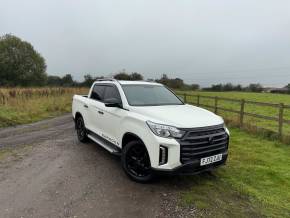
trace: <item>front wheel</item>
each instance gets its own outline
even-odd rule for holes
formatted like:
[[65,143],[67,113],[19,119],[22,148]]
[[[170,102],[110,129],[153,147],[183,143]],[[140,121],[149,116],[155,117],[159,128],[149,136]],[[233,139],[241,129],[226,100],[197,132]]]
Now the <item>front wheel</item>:
[[126,174],[133,180],[137,182],[144,183],[151,181],[153,178],[153,173],[151,167],[150,159],[146,148],[142,142],[138,141],[132,141],[127,144],[123,149],[122,154],[122,166]]
[[88,140],[87,133],[84,122],[83,118],[80,115],[78,118],[77,116],[76,123],[76,129],[78,138],[80,142],[87,142]]

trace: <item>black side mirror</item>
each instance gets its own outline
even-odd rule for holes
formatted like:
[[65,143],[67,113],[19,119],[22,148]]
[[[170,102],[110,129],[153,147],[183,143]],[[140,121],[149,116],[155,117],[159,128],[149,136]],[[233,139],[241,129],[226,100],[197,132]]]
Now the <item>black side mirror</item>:
[[117,107],[122,108],[122,104],[121,104],[120,100],[119,100],[115,98],[108,98],[110,99],[106,99],[104,102],[105,106],[108,107]]

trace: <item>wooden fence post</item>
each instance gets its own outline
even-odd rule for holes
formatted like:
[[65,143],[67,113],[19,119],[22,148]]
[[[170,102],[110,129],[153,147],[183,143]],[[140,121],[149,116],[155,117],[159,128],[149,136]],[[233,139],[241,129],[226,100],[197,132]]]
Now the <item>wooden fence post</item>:
[[217,114],[218,110],[218,98],[219,97],[215,96],[215,100],[214,113]]
[[243,99],[241,100],[240,115],[240,128],[242,128],[244,123],[244,114],[245,100]]
[[200,104],[200,95],[197,95],[197,106],[201,105]]
[[279,107],[279,111],[278,126],[278,131],[280,139],[282,139],[283,133],[283,118],[284,108],[284,104],[282,103],[280,103]]
[[185,92],[184,95],[184,103],[187,103],[187,96]]

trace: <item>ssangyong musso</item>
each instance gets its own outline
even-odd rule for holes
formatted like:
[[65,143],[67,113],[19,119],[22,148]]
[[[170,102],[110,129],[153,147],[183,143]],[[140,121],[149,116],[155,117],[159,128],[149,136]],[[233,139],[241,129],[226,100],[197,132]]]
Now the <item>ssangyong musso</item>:
[[229,133],[222,118],[207,110],[194,106],[186,104],[170,90],[161,84],[152,82],[134,81],[119,81],[112,79],[103,79],[95,81],[87,96],[76,95],[73,97],[72,112],[79,141],[84,142],[90,139],[114,154],[120,155],[123,169],[128,176],[135,181],[140,182],[145,182],[150,181],[157,173],[188,174],[192,174],[212,169],[225,164],[228,155]]

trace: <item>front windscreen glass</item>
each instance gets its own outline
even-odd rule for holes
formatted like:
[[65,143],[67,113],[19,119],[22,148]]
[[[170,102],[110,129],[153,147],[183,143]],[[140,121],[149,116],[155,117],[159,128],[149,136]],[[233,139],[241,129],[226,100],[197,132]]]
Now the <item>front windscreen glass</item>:
[[166,87],[157,85],[133,85],[129,84],[131,85],[122,85],[123,89],[128,101],[129,105],[134,106],[150,106],[169,105],[182,105],[183,103],[182,101],[169,90]]

